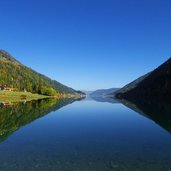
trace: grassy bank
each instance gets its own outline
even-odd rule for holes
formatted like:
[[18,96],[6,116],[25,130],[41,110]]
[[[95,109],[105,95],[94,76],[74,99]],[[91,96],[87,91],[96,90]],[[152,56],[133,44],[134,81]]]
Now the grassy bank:
[[0,102],[12,102],[27,101],[35,100],[39,99],[48,98],[48,96],[41,95],[37,94],[35,94],[28,92],[20,92],[4,91],[0,91]]
[[3,102],[8,103],[13,102],[28,101],[41,99],[48,98],[54,98],[58,99],[65,98],[78,98],[85,97],[79,94],[65,94],[59,93],[54,96],[47,96],[38,94],[34,94],[29,92],[21,92],[5,91],[0,91],[0,102]]

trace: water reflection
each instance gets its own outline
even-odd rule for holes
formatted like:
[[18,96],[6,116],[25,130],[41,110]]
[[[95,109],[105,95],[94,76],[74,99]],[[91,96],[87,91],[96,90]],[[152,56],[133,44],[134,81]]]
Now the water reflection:
[[155,101],[148,101],[150,100],[142,101],[134,101],[134,102],[126,100],[121,100],[113,98],[107,97],[92,97],[90,98],[98,102],[116,103],[121,103],[125,105],[127,107],[131,109],[137,113],[142,115],[152,120],[166,130],[171,133],[171,102]]
[[152,120],[166,130],[171,133],[171,104],[170,102],[148,101],[150,100],[144,101],[140,101],[134,102],[134,103],[127,100],[122,100],[121,102],[126,106],[130,108],[140,114],[145,116]]
[[[50,98],[51,99],[45,99],[33,101],[23,103],[14,103],[11,105],[5,104],[1,104],[0,107],[0,142],[1,142],[7,139],[13,132],[17,130],[21,127],[32,122],[33,121],[39,118],[44,116],[49,113],[53,111],[55,111],[69,104],[70,104],[77,100],[75,99],[63,99],[59,100]],[[79,100],[81,99],[76,99]]]
[[101,96],[90,96],[89,98],[97,102],[101,102],[114,103],[119,103],[118,100],[110,97],[105,96],[99,97]]
[[[57,110],[60,108],[75,101],[74,99],[67,99],[58,101],[53,99],[29,102],[25,104],[20,103],[13,106],[3,106],[0,110],[0,130],[1,136],[0,151],[0,170],[13,171],[33,170],[40,171],[47,171],[51,170],[60,171],[107,171],[111,170],[124,171],[130,171],[135,170],[144,171],[157,171],[170,170],[171,152],[171,135],[149,119],[152,119],[170,132],[170,108],[169,104],[158,104],[150,102],[147,104],[134,104],[124,100],[123,103],[137,112],[130,110],[122,104],[111,104],[110,99],[108,103],[100,103],[108,100],[98,99],[98,102],[90,100],[81,101],[68,106],[62,110]],[[141,117],[138,113],[147,117]],[[57,111],[48,115],[52,111]],[[35,119],[43,117],[37,120]],[[9,137],[15,131],[15,133]]]

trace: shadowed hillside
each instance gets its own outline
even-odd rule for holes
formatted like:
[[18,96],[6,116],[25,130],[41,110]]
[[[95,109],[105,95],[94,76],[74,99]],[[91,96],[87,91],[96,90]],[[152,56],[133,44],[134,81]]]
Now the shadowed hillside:
[[129,100],[133,101],[149,99],[153,99],[161,101],[166,101],[170,99],[171,99],[171,57],[170,59],[156,69],[150,73],[137,84],[136,85],[136,86],[132,88],[127,90],[121,89],[116,95],[117,98],[129,99]]

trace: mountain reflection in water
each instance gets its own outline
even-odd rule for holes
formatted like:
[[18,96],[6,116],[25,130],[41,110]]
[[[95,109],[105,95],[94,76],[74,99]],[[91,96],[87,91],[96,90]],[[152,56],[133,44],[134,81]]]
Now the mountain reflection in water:
[[1,142],[7,139],[13,132],[17,130],[21,127],[26,125],[41,117],[45,116],[45,115],[51,113],[49,112],[55,111],[69,104],[70,104],[77,100],[75,99],[62,99],[58,100],[56,99],[51,98],[47,99],[44,99],[26,102],[26,103],[21,102],[19,103],[13,103],[13,105],[4,104],[6,105],[1,104],[0,109],[0,142]]
[[150,100],[144,101],[139,101],[135,102],[134,100],[134,103],[127,100],[122,100],[121,102],[126,106],[131,109],[144,116],[152,120],[166,130],[171,133],[171,104],[170,102],[166,102],[160,101],[162,102],[156,101],[148,101]]
[[[60,171],[107,171],[111,170],[133,171],[150,171],[154,170],[157,171],[170,170],[171,152],[171,135],[163,129],[165,129],[171,132],[170,121],[171,121],[170,112],[170,103],[145,102],[133,104],[127,101],[122,101],[127,107],[123,106],[118,100],[118,103],[112,103],[117,100],[99,98],[95,101],[88,99],[72,103],[77,99],[67,99],[59,100],[51,99],[21,103],[17,103],[12,106],[3,106],[0,110],[0,132],[1,136],[0,151],[0,170],[9,171],[21,171],[26,170],[47,171],[51,170]],[[67,104],[71,104],[60,110],[59,109]],[[156,125],[153,121],[157,123]]]

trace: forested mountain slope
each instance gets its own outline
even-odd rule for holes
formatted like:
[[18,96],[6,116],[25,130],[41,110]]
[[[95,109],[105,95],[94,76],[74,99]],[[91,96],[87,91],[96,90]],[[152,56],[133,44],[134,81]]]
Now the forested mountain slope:
[[151,72],[139,82],[132,88],[125,91],[122,91],[122,88],[116,95],[116,97],[121,98],[125,98],[127,99],[136,101],[137,99],[141,100],[145,99],[164,100],[170,100],[171,98],[171,58],[168,60],[153,71]]
[[59,93],[78,93],[75,90],[60,83],[55,80],[53,80],[44,75],[41,74],[29,68],[22,64],[13,57],[7,52],[3,50],[0,50],[0,85],[7,85],[21,91],[25,90],[24,89],[30,92],[36,93],[43,94],[42,92],[47,88],[49,88],[52,90],[54,90]]

